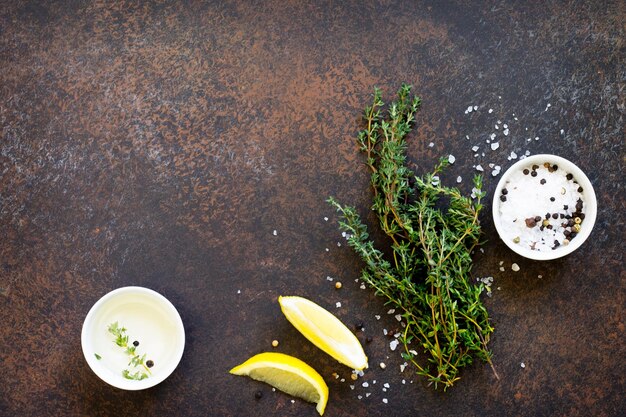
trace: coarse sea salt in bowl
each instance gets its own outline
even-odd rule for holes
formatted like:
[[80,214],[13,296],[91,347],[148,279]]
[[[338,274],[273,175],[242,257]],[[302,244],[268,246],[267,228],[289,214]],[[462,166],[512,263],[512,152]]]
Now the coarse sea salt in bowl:
[[495,190],[492,210],[494,223],[500,237],[509,248],[527,258],[537,260],[550,260],[566,256],[582,245],[592,231],[597,216],[597,200],[591,183],[583,171],[571,162],[559,156],[548,154],[539,154],[518,161],[503,174]]
[[[176,368],[182,357],[185,344],[185,333],[182,321],[178,312],[171,302],[155,291],[143,287],[131,286],[116,289],[106,294],[95,303],[88,313],[82,327],[81,342],[83,353],[89,366],[98,377],[112,386],[126,390],[140,390],[152,387],[166,379]],[[121,346],[115,343],[119,340],[110,330],[113,323],[117,323],[118,329],[125,328],[118,335],[122,337]]]

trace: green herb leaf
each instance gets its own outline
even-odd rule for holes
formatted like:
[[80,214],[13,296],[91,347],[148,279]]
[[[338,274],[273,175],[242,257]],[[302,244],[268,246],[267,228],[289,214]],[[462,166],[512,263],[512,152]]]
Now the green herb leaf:
[[[411,87],[405,84],[398,90],[398,97],[384,113],[380,90],[375,89],[373,104],[365,109],[365,129],[358,133],[357,140],[360,150],[366,154],[366,164],[369,168],[373,193],[372,210],[376,213],[381,228],[390,239],[392,260],[388,260],[383,251],[376,249],[355,208],[342,205],[331,197],[327,200],[340,214],[339,228],[347,234],[348,243],[365,263],[361,279],[402,313],[406,326],[400,340],[405,350],[403,357],[415,366],[418,374],[426,377],[437,388],[440,384],[446,389],[458,381],[460,368],[472,363],[474,356],[491,364],[491,352],[486,349],[493,328],[489,322],[487,311],[480,299],[481,287],[473,285],[470,273],[472,266],[471,252],[479,245],[481,230],[478,218],[482,205],[482,176],[474,177],[474,199],[464,196],[455,188],[443,186],[438,176],[450,162],[443,157],[429,174],[416,176],[406,165],[406,135],[413,129],[415,115],[420,105],[420,98],[411,95]],[[426,357],[418,362],[417,353],[409,346],[413,341],[422,347]]]
[[101,360],[101,356],[99,354],[95,353],[94,354],[97,360]]

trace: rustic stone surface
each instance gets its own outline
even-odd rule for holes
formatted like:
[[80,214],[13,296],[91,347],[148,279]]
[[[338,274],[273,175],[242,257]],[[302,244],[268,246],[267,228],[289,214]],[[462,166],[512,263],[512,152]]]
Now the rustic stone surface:
[[[314,2],[306,7],[295,2],[114,2],[110,1],[4,2],[0,10],[0,316],[4,321],[0,335],[0,414],[4,416],[185,416],[316,416],[314,407],[273,391],[260,383],[228,374],[228,369],[279,340],[279,350],[314,364],[331,387],[328,416],[497,415],[612,416],[624,411],[624,291],[626,274],[623,267],[624,177],[624,25],[626,10],[623,1],[561,4],[493,2],[477,7],[471,2]],[[399,375],[399,353],[390,351],[381,332],[398,326],[381,301],[355,283],[361,264],[345,245],[339,247],[336,218],[324,201],[330,194],[366,213],[369,202],[368,177],[353,141],[361,112],[376,85],[389,97],[402,81],[413,83],[424,104],[408,149],[412,166],[422,173],[441,155],[454,154],[457,160],[443,181],[463,176],[462,188],[468,192],[474,164],[510,166],[509,152],[554,153],[576,162],[592,179],[599,202],[598,220],[592,236],[574,255],[553,262],[531,262],[514,255],[496,236],[487,205],[483,220],[488,241],[476,258],[476,276],[494,275],[494,295],[486,301],[497,329],[491,344],[500,380],[482,363],[468,369],[457,386],[446,393],[434,391],[407,370]],[[181,365],[167,381],[145,392],[122,392],[101,382],[86,365],[80,347],[81,323],[92,304],[106,292],[124,285],[143,285],[161,292],[179,308],[189,338]],[[282,317],[276,301],[279,294],[304,295],[331,309],[348,324],[361,320],[373,341],[365,347],[372,364],[387,363],[385,371],[374,365],[354,389],[330,376],[335,371],[348,380],[350,372],[312,346]],[[485,142],[491,132],[498,133],[500,147],[493,152]],[[494,129],[498,119],[510,126],[507,137]],[[497,182],[487,169],[486,188],[490,196]],[[339,278],[345,285],[337,291],[325,276]],[[464,113],[469,105],[480,106],[477,112]],[[509,270],[514,261],[522,267],[518,273]],[[470,149],[480,145],[478,158]]]

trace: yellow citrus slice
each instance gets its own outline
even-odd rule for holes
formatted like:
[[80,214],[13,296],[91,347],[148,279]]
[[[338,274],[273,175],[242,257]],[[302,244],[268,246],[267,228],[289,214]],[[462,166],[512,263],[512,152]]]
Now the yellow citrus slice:
[[330,312],[313,302],[305,298],[296,296],[280,296],[279,301],[282,311],[288,320],[308,339],[319,348],[340,362],[354,369],[362,370],[368,366],[368,360],[360,343],[354,334],[336,317]]
[[317,403],[316,410],[323,415],[328,399],[328,387],[320,374],[307,364],[299,359],[285,354],[270,352],[264,352],[256,355],[230,370],[231,374],[248,376],[256,380],[265,382],[286,393],[313,403]]

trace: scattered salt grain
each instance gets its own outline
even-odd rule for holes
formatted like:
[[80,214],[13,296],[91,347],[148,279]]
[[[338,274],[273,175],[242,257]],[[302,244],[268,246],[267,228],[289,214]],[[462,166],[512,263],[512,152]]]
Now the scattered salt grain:
[[495,133],[491,133],[490,136],[490,140],[494,140],[496,138],[496,134]]
[[433,146],[434,148],[434,143],[432,142],[430,142],[428,146],[432,148]]
[[533,139],[535,139],[535,141],[539,141],[539,137],[537,136]]
[[370,393],[369,392],[365,394],[366,398],[367,398],[372,394]]
[[488,111],[488,112],[490,115],[493,111],[494,110],[490,108]]
[[560,132],[561,135],[565,134],[564,133],[564,129],[561,129]]
[[406,380],[404,379],[403,378],[401,382],[403,383],[401,384],[406,384]]
[[462,181],[462,177],[460,176],[458,176],[456,180],[457,183],[461,183]]
[[398,314],[394,316],[397,321],[400,322],[401,322],[402,318],[401,314]]
[[291,399],[293,400],[290,400],[293,405],[295,402],[295,400]]
[[542,275],[538,275],[538,277],[540,280],[543,276]]
[[499,147],[499,143],[497,142],[493,142],[495,143],[491,143],[491,149],[493,150],[497,150]]
[[329,252],[329,248],[325,248],[325,251],[328,252]]
[[241,294],[241,290],[237,290],[237,294]]
[[328,221],[330,219],[328,217],[324,217],[324,221]]
[[499,267],[499,270],[502,272],[506,271],[505,270],[505,268],[503,267]]
[[477,152],[479,150],[479,146],[474,146],[471,148],[473,152]]
[[514,272],[518,272],[520,269],[519,265],[517,263],[513,263],[511,266],[511,268]]
[[395,313],[395,309],[389,309],[387,312],[388,315],[394,314]]
[[474,111],[477,111],[478,110],[478,106],[475,105],[473,108]]
[[367,382],[363,382],[362,385],[362,387],[366,388],[369,387],[369,383]]
[[386,368],[386,364],[383,362],[381,362],[380,365],[379,365],[381,369],[385,369]]
[[340,308],[342,306],[341,302],[336,302],[336,308]]
[[277,230],[273,230],[272,234],[275,236],[277,236]]
[[366,288],[365,284],[362,283],[359,288],[363,290],[367,289]]
[[331,281],[331,283],[334,279],[332,277],[328,276],[326,277],[327,281]]
[[503,124],[503,128],[506,129],[508,129],[508,125],[507,124]]
[[504,135],[507,136],[509,135],[509,129],[505,128],[503,132]]
[[349,385],[350,389],[353,390],[355,389],[355,385]]
[[358,395],[357,397],[360,401],[363,397],[362,395]]
[[392,340],[389,344],[390,349],[393,351],[395,351],[399,343],[397,340]]
[[495,128],[495,129],[499,129],[499,127],[496,123]]
[[388,389],[390,388],[390,384],[388,383],[384,383],[383,386]]
[[524,362],[521,362],[520,366],[522,367],[520,368],[525,368],[526,366]]
[[517,159],[518,156],[517,155],[514,151],[512,151],[509,156],[508,159],[510,160]]
[[388,335],[388,331],[385,327],[383,330],[383,333],[386,337]]
[[454,155],[450,154],[448,158],[448,160],[450,164],[454,164],[454,163],[456,159]]
[[479,164],[477,165],[476,165],[475,169],[478,171],[482,172],[484,171],[483,167]]
[[405,368],[409,365],[408,364],[406,361],[405,363],[400,365],[400,372],[404,372]]
[[473,110],[473,106],[467,106],[469,107],[465,110],[465,114],[471,113]]
[[551,105],[549,102],[546,106],[545,110],[543,111],[547,111],[551,106]]
[[387,404],[388,402],[387,398],[383,398],[382,401],[383,403]]
[[381,316],[379,315],[375,315],[375,318],[378,320],[380,320]]

